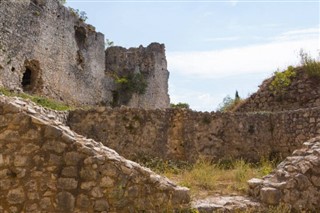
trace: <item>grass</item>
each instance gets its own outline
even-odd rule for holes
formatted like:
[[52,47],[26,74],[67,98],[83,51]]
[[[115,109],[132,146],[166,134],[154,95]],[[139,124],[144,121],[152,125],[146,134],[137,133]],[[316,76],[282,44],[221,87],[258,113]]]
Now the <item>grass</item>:
[[169,178],[178,184],[190,188],[191,196],[200,197],[217,194],[222,195],[237,195],[246,194],[248,189],[247,181],[252,178],[260,178],[270,173],[275,167],[275,163],[267,160],[263,159],[257,164],[248,163],[243,160],[226,161],[213,164],[207,160],[201,159],[193,165],[188,164],[184,162],[183,163],[179,162],[165,161],[158,159],[153,159],[150,161],[138,162]]
[[0,94],[3,94],[4,96],[13,97],[21,97],[19,98],[30,100],[36,104],[46,108],[59,111],[63,111],[70,110],[74,109],[74,108],[64,104],[60,102],[55,101],[44,97],[34,95],[30,95],[25,93],[20,93],[12,92],[4,88],[0,88]]
[[313,58],[302,50],[300,52],[301,63],[303,68],[307,73],[309,77],[311,77],[320,78],[320,62]]

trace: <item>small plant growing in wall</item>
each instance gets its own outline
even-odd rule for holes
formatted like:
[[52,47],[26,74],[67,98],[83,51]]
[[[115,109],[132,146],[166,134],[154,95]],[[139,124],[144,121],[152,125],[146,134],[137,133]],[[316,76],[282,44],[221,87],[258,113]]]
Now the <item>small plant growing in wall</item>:
[[282,96],[284,93],[287,87],[291,85],[292,81],[292,77],[293,79],[296,75],[295,69],[293,66],[289,66],[286,70],[282,72],[278,70],[275,72],[274,73],[274,78],[271,83],[269,87],[269,88],[274,95],[278,95]]
[[302,50],[301,49],[300,54],[301,62],[302,66],[310,78],[311,77],[320,78],[320,61],[318,61],[310,56],[310,55],[306,53]]
[[87,15],[85,11],[81,11],[78,9],[76,9],[69,7],[69,11],[70,11],[72,15],[78,18],[79,18],[79,20],[84,22],[88,19]]
[[114,42],[108,39],[106,39],[105,44],[105,48],[111,47],[114,46]]
[[120,76],[115,73],[111,75],[114,79],[116,84],[116,89],[113,93],[113,101],[112,106],[116,106],[120,104],[127,104],[131,98],[133,94],[137,94],[141,95],[145,94],[147,86],[148,86],[147,82],[143,74],[141,73],[132,73]]
[[188,103],[182,103],[180,102],[176,104],[172,103],[170,105],[171,108],[176,108],[189,109],[190,107]]

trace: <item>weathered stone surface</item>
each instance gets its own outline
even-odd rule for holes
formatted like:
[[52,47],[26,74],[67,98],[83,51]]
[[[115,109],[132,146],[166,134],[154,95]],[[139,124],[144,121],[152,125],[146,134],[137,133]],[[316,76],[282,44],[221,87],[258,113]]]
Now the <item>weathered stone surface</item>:
[[[317,136],[318,129],[310,126],[310,117],[320,118],[320,108],[316,108],[284,112],[242,113],[206,113],[177,109],[155,110],[145,110],[125,108],[113,109],[104,108],[106,110],[78,110],[71,112],[68,118],[68,125],[75,131],[90,138],[100,141],[107,146],[114,149],[124,156],[132,160],[138,160],[142,157],[157,157],[162,159],[181,160],[195,162],[200,155],[215,160],[235,158],[241,158],[252,161],[259,161],[262,156],[269,159],[288,156],[296,149],[300,148],[303,142],[302,138],[312,138]],[[306,162],[291,167],[292,171],[299,165],[306,173],[312,164],[320,163],[318,159],[309,159],[310,163]],[[294,156],[307,156],[304,150],[295,153]],[[297,126],[302,126],[298,130]]]
[[320,169],[320,165],[316,163],[313,164],[309,161],[318,161],[314,158],[320,158],[320,154],[314,154],[320,143],[320,137],[316,137],[305,143],[303,147],[299,150],[294,151],[294,156],[288,157],[281,163],[280,163],[275,171],[269,175],[265,176],[262,180],[249,181],[250,191],[251,195],[261,200],[262,203],[274,205],[280,203],[286,204],[291,207],[293,211],[309,211],[316,212],[320,210],[319,196],[320,192],[319,184],[320,173],[316,172]]
[[[113,104],[118,106],[125,105],[132,107],[137,107],[146,109],[163,108],[170,108],[170,101],[168,93],[168,85],[169,73],[167,69],[167,63],[165,55],[165,48],[163,44],[153,43],[145,48],[143,47],[126,49],[121,47],[109,47],[106,51],[106,72],[111,75],[128,76],[135,74],[141,74],[147,83],[146,91],[142,94],[134,93],[130,98],[128,93],[119,92],[116,94],[117,98],[113,100]],[[100,107],[98,111],[103,112]]]
[[[285,88],[282,94],[278,93],[274,94],[274,93],[270,88],[271,83],[274,78],[274,76],[266,80],[259,86],[259,90],[255,93],[250,96],[245,102],[238,107],[235,111],[240,112],[247,112],[270,111],[280,111],[293,110],[305,108],[318,107],[320,106],[320,87],[319,87],[316,79],[308,76],[307,72],[302,68],[300,67],[295,69],[296,72],[296,76],[292,78],[291,84]],[[316,123],[316,117],[313,117],[306,113],[304,117],[308,117],[308,123]],[[304,138],[303,140],[308,139]]]
[[13,204],[20,204],[24,202],[26,197],[25,194],[24,189],[21,187],[18,188],[10,190],[9,191],[7,195],[7,199],[8,203]]
[[[19,104],[16,114],[11,111],[7,113],[1,111],[1,115],[7,119],[16,119],[16,117],[30,117],[31,122],[29,126],[15,121],[13,126],[5,126],[0,133],[0,145],[1,149],[0,158],[0,188],[1,194],[0,198],[1,212],[110,212],[130,212],[135,211],[156,212],[160,209],[167,209],[169,202],[174,208],[181,209],[188,208],[190,199],[188,189],[179,187],[168,180],[139,165],[120,156],[114,151],[91,139],[88,139],[73,132],[60,122],[56,122],[46,117],[47,111],[42,110],[27,101],[25,104]],[[0,96],[0,108],[7,106],[16,99]],[[27,132],[33,132],[38,137],[25,137]],[[68,143],[61,139],[65,133],[70,139]],[[18,131],[21,124],[25,131]]]
[[261,201],[267,204],[272,205],[276,205],[280,203],[281,196],[281,192],[277,189],[269,187],[262,187],[260,191],[260,197]]
[[196,200],[192,202],[192,208],[196,209],[201,213],[223,212],[241,212],[246,210],[249,209],[249,212],[259,212],[260,206],[261,205],[257,202],[248,197],[236,196],[210,196],[209,198]]
[[61,211],[68,212],[72,212],[74,210],[75,200],[74,196],[70,193],[68,192],[61,192],[57,194],[57,209],[59,209]]

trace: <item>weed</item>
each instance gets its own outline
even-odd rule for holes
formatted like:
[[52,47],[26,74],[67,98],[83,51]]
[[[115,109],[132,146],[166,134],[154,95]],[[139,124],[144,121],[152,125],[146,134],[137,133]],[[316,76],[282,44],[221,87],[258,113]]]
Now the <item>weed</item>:
[[0,94],[2,94],[9,97],[19,97],[21,98],[30,100],[38,105],[39,105],[46,108],[55,110],[60,111],[64,111],[73,109],[73,108],[62,103],[46,98],[39,96],[31,95],[24,93],[18,93],[12,92],[4,88],[0,88]]
[[200,160],[194,164],[182,167],[174,167],[169,161],[165,162],[158,159],[154,159],[145,164],[144,165],[172,179],[180,185],[190,188],[193,195],[197,195],[206,193],[233,194],[242,194],[246,193],[248,188],[247,181],[254,177],[261,177],[272,171],[274,167],[274,162],[267,161],[266,159],[261,159],[261,162],[254,164],[248,163],[243,160],[234,160],[222,161],[214,164],[204,158],[200,158]]
[[190,107],[188,103],[182,103],[180,102],[176,104],[172,103],[170,105],[171,108],[178,108],[189,109]]
[[309,55],[302,50],[301,49],[300,54],[301,62],[302,66],[310,78],[311,77],[320,78],[320,62],[315,59],[314,59]]

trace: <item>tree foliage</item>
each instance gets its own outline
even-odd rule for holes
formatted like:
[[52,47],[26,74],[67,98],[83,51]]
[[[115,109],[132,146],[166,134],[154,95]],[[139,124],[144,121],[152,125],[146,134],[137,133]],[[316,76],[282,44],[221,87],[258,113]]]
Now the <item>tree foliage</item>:
[[224,98],[222,103],[218,105],[217,111],[222,112],[228,112],[234,110],[242,101],[243,103],[243,99],[239,96],[238,91],[236,91],[235,96],[235,98],[231,98],[230,95],[228,95]]
[[176,104],[172,103],[170,105],[171,108],[179,108],[190,109],[190,107],[188,103],[182,103],[180,102]]

